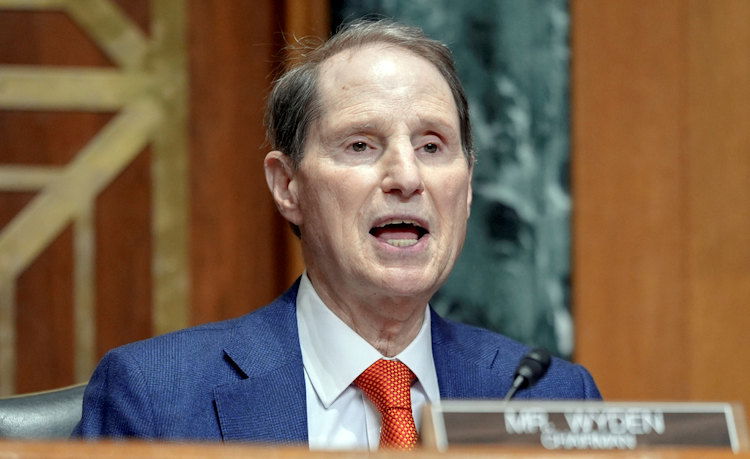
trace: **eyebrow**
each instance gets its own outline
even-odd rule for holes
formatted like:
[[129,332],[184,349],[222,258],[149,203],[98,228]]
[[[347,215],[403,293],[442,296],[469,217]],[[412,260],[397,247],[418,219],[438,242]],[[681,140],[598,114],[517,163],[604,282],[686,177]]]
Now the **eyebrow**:
[[356,122],[347,123],[331,130],[325,137],[328,141],[343,139],[353,135],[362,134],[371,134],[385,129],[385,122],[381,120],[378,121]]
[[426,130],[432,130],[436,131],[446,137],[457,138],[459,137],[460,132],[455,129],[451,124],[441,117],[430,117],[418,116],[420,122],[420,126],[424,126]]
[[[363,122],[355,121],[351,122],[332,130],[328,138],[344,138],[352,135],[361,134],[367,134],[386,130],[391,121],[384,119],[371,119]],[[459,138],[459,133],[451,124],[441,117],[425,116],[418,116],[419,124],[419,128],[417,132],[421,134],[428,131],[434,131],[441,136],[448,138]]]

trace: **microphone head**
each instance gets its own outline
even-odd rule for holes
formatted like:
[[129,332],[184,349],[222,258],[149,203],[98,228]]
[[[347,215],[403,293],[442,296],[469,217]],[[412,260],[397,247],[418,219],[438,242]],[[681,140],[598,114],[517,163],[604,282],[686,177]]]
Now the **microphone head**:
[[540,348],[535,348],[530,351],[522,358],[516,371],[516,376],[522,376],[524,380],[522,387],[531,387],[545,374],[551,362],[550,354],[547,350]]

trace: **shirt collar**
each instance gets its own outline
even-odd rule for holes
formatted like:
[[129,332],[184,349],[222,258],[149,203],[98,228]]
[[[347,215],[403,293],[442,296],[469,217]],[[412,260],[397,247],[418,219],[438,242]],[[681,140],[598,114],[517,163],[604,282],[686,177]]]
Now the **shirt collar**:
[[[352,383],[365,369],[378,359],[385,358],[371,345],[348,326],[323,303],[305,273],[302,277],[297,296],[297,314],[299,334],[304,367],[316,393],[327,409]],[[416,375],[426,394],[429,401],[435,403],[439,400],[439,391],[432,353],[432,346],[429,307],[426,305],[423,323],[415,339],[400,353],[394,357],[408,366]]]

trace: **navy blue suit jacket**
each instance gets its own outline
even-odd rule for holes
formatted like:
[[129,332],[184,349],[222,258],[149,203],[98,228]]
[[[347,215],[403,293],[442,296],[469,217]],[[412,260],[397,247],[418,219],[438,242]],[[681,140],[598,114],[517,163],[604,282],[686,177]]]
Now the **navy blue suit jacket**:
[[[296,285],[268,306],[236,319],[199,326],[117,348],[106,355],[93,374],[84,397],[82,418],[72,435],[87,438],[153,438],[173,440],[212,440],[293,443],[307,443],[307,424],[305,382],[295,312],[297,289]],[[527,349],[523,345],[495,333],[442,319],[432,311],[433,354],[441,398],[501,398],[509,388],[517,364]],[[534,388],[518,392],[517,398],[574,399],[601,398],[590,375],[583,367],[554,358],[547,374]]]

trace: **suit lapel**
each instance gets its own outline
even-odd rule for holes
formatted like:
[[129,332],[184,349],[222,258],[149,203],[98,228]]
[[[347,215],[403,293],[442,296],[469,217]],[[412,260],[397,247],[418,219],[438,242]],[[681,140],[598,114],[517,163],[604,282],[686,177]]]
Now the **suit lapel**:
[[479,348],[479,344],[467,330],[441,318],[435,311],[431,309],[431,327],[433,346],[433,357],[439,385],[441,399],[492,398],[500,398],[509,385],[508,377],[504,377],[507,372],[507,368],[498,368],[498,355],[503,350],[494,348],[483,350]]
[[217,387],[214,391],[217,412],[223,439],[227,441],[244,441],[274,443],[303,444],[307,442],[307,419],[304,378],[299,378],[302,362],[298,365],[289,364],[273,372],[260,376],[252,376],[240,382]]
[[243,379],[214,388],[214,396],[217,414],[224,441],[243,441],[299,444],[307,442],[307,417],[304,372],[298,335],[295,307],[298,282],[288,292],[268,306],[244,317],[225,349],[225,359],[239,371]]

